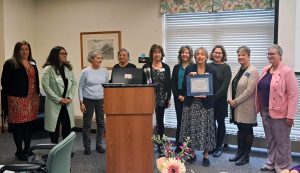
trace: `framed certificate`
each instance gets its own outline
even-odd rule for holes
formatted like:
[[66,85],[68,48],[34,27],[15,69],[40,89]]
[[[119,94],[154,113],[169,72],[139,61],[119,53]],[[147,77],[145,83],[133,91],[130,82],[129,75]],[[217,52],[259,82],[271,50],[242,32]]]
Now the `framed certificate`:
[[186,77],[187,89],[187,96],[202,96],[213,95],[213,79],[212,74],[206,74],[202,75],[192,76],[188,76]]

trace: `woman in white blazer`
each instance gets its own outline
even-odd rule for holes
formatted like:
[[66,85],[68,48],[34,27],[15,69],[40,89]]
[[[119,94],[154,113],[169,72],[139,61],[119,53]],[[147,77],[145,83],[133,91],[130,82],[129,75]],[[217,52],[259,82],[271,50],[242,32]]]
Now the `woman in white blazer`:
[[62,127],[62,137],[64,138],[68,136],[74,126],[74,112],[73,99],[76,89],[77,83],[70,63],[67,59],[67,54],[66,50],[62,47],[56,45],[51,51],[49,55],[45,64],[43,65],[42,86],[46,94],[45,107],[45,129],[50,132],[50,138],[52,143],[58,143],[60,128],[60,124]]
[[255,94],[256,86],[259,76],[257,71],[255,67],[250,64],[250,56],[251,50],[246,46],[242,46],[237,49],[238,61],[241,65],[233,72],[231,80],[228,88],[227,101],[231,108],[231,116],[230,121],[237,125],[238,129],[237,141],[238,145],[238,149],[236,155],[232,158],[228,160],[232,162],[236,162],[236,165],[243,165],[249,162],[249,153],[250,153],[254,138],[253,133],[253,126],[257,126],[256,118],[255,99]]

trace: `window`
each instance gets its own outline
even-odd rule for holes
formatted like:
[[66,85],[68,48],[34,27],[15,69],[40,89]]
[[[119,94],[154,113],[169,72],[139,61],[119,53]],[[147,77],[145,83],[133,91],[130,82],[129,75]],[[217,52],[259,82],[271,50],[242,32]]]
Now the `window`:
[[[210,52],[214,45],[219,44],[224,46],[228,55],[227,57],[228,61],[227,62],[233,70],[239,66],[237,59],[237,55],[236,51],[239,46],[244,45],[248,46],[251,50],[251,55],[250,59],[252,64],[261,72],[262,68],[268,63],[266,53],[269,46],[273,44],[274,36],[274,24],[275,12],[274,8],[269,10],[250,10],[209,13],[169,14],[165,15],[164,27],[166,62],[172,70],[177,61],[178,51],[182,45],[190,45],[194,50],[199,47],[205,47]],[[176,115],[174,105],[172,102],[172,107],[166,110],[165,123],[167,127],[176,128]],[[259,126],[254,128],[255,134],[257,136],[264,137],[264,132],[262,126],[261,119],[258,117],[258,122]],[[227,133],[235,134],[237,129],[235,125],[229,124],[229,120],[226,118],[226,123]]]

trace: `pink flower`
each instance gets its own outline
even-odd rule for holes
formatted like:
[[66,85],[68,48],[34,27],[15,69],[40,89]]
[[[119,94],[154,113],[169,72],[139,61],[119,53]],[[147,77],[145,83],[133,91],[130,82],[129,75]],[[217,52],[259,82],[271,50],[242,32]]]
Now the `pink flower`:
[[181,162],[181,160],[177,160],[173,158],[168,158],[164,163],[162,168],[161,173],[185,173],[186,171],[186,169],[184,163]]

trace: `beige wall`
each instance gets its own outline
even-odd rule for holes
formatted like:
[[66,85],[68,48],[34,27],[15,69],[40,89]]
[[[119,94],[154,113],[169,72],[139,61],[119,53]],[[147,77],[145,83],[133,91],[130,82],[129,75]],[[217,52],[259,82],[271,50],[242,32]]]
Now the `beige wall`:
[[[43,72],[41,67],[49,53],[51,48],[57,45],[65,47],[69,53],[69,57],[74,69],[75,74],[78,80],[81,72],[80,49],[80,32],[105,31],[120,30],[122,37],[122,47],[129,49],[131,56],[131,61],[137,64],[137,57],[142,53],[148,54],[150,46],[154,43],[162,44],[162,27],[161,16],[159,12],[159,0],[145,0],[141,1],[129,0],[112,0],[108,1],[100,0],[27,0],[1,0],[0,10],[3,5],[3,14],[0,15],[0,23],[3,16],[4,20],[4,31],[0,32],[0,40],[5,41],[3,45],[5,52],[5,59],[11,57],[14,45],[17,41],[26,40],[31,43],[33,55],[36,60],[40,70],[40,74]],[[76,93],[75,103],[76,107],[75,114],[81,116],[77,97]],[[4,58],[1,58],[1,65],[2,67]],[[1,34],[6,36],[1,40]]]
[[295,24],[296,22],[295,31],[295,42],[294,53],[295,57],[294,55],[295,63],[294,63],[295,65],[295,71],[300,72],[300,60],[299,56],[300,40],[300,31],[299,33],[300,29],[300,1],[296,1],[296,13]]
[[296,23],[297,23],[296,19],[298,18],[298,24],[299,22],[299,17],[296,17],[296,4],[296,0],[286,0],[282,1],[279,1],[279,7],[280,5],[279,13],[278,40],[278,44],[282,46],[284,52],[283,57],[283,62],[287,64],[291,67],[296,70],[296,66],[300,66],[295,64],[296,59],[295,54],[296,46],[295,48],[296,38],[295,40],[296,34]]
[[36,50],[35,41],[35,20],[36,22],[35,13],[35,0],[3,0],[4,14],[4,31],[5,53],[5,58],[7,59],[11,57],[13,53],[13,48],[16,42],[25,40],[29,42],[31,45],[33,53],[33,57],[36,57],[35,50]]
[[4,13],[3,4],[3,0],[0,0],[0,69],[2,72],[2,65],[4,61],[5,54],[4,39]]

